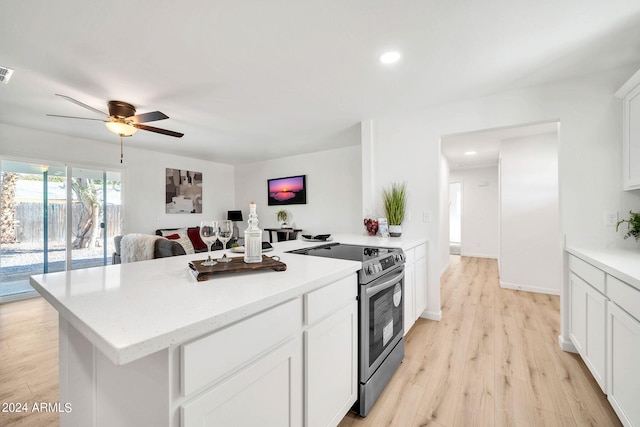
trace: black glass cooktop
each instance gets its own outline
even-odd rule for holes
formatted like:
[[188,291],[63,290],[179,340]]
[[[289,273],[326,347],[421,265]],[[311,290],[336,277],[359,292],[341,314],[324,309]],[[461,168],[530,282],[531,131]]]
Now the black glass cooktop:
[[379,258],[397,252],[397,249],[364,246],[335,243],[291,251],[293,253],[331,258],[353,260],[363,262],[370,260]]

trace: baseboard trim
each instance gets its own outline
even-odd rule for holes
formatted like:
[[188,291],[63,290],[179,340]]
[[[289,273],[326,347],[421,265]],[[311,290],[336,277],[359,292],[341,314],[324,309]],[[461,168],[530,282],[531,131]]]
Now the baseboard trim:
[[500,287],[505,289],[509,289],[529,292],[556,295],[560,295],[560,290],[549,288],[544,288],[533,286],[508,283],[500,281]]
[[495,255],[484,254],[478,253],[470,253],[464,252],[466,253],[462,253],[461,256],[467,257],[484,258],[493,259],[497,259],[499,258]]
[[558,338],[558,342],[560,347],[563,351],[574,353],[578,353],[578,350],[570,340],[565,340],[563,336],[559,334]]
[[426,310],[419,317],[423,318],[436,321],[440,321],[442,318],[442,310],[437,311],[439,312],[434,312]]

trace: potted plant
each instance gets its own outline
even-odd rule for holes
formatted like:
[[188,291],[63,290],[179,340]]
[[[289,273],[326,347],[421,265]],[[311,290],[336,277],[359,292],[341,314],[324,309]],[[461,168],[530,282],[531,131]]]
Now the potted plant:
[[616,231],[618,231],[620,225],[626,222],[628,225],[628,231],[624,237],[626,239],[632,236],[634,237],[636,241],[640,240],[640,212],[635,212],[631,211],[629,212],[630,216],[629,219],[624,219],[619,221],[616,225]]
[[282,209],[277,212],[277,219],[280,223],[281,224],[281,228],[288,228],[287,219],[288,221],[288,213],[286,210]]
[[389,224],[389,234],[393,237],[399,237],[401,234],[401,224],[404,219],[406,208],[407,199],[406,188],[406,183],[392,183],[389,189],[383,189],[383,201],[385,213]]

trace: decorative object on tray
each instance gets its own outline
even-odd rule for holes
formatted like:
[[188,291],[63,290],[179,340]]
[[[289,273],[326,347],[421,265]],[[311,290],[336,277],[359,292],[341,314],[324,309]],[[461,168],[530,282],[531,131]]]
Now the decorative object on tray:
[[218,222],[218,239],[223,245],[223,256],[217,261],[222,262],[228,262],[231,260],[227,255],[227,242],[231,239],[233,232],[233,222],[229,220],[222,220]]
[[218,263],[211,258],[211,245],[217,240],[218,228],[218,221],[202,221],[199,230],[201,239],[207,244],[208,252],[208,258],[204,262],[204,266],[212,266]]
[[306,235],[302,235],[303,240],[307,241],[320,242],[331,241],[332,239],[330,238],[331,234],[326,234],[310,235],[304,234]]
[[371,236],[375,236],[377,233],[379,228],[379,224],[378,220],[373,219],[369,218],[365,218],[364,220],[364,224],[367,230],[367,233]]
[[247,228],[244,232],[244,240],[245,250],[244,261],[247,263],[259,263],[263,261],[261,251],[262,253],[262,230],[259,229],[258,224],[257,208],[255,202],[250,202],[250,211]]
[[633,236],[635,240],[638,241],[640,240],[640,212],[634,212],[630,210],[629,212],[630,216],[629,219],[623,219],[619,221],[616,225],[616,233],[618,230],[620,225],[626,222],[628,225],[628,231],[624,237],[626,239]]
[[268,179],[268,206],[278,205],[301,204],[306,204],[306,175],[298,175],[300,176],[295,176],[273,179]]
[[229,273],[238,273],[262,270],[286,271],[287,265],[279,260],[279,257],[269,257],[261,254],[262,262],[249,264],[245,263],[242,257],[232,257],[229,262],[223,263],[217,263],[212,266],[204,266],[204,260],[192,261],[188,264],[191,271],[199,282],[208,280],[210,276]]
[[288,218],[288,213],[286,210],[282,209],[277,212],[277,219],[280,223],[281,228],[288,228],[289,226],[287,222]]
[[392,237],[399,237],[401,234],[401,224],[404,219],[406,208],[407,199],[406,188],[406,183],[392,183],[389,189],[383,189],[383,193],[382,195],[384,208],[389,225],[389,232]]

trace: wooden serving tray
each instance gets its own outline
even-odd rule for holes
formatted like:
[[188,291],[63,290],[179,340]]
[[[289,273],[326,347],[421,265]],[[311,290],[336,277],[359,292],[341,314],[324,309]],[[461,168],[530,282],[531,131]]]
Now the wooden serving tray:
[[206,260],[200,260],[189,262],[189,267],[198,281],[206,281],[211,276],[224,273],[232,273],[247,272],[261,270],[266,270],[285,271],[287,268],[286,264],[262,254],[262,263],[245,263],[243,257],[232,257],[230,262],[219,262],[212,266],[203,266],[202,264]]

